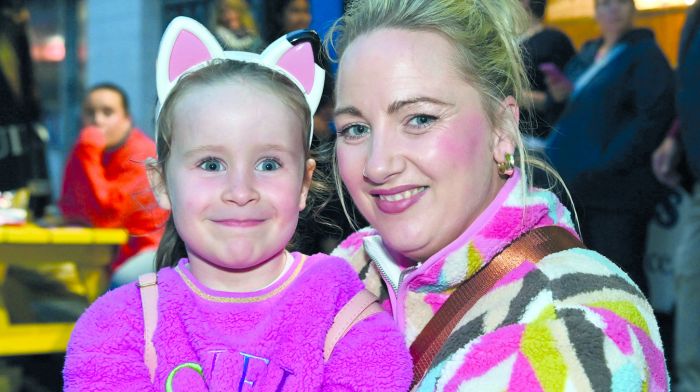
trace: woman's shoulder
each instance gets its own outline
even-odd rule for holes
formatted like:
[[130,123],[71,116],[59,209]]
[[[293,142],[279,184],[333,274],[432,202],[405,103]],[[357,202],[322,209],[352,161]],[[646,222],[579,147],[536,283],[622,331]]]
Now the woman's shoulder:
[[[525,389],[541,389],[545,386],[571,384],[587,390],[642,391],[644,383],[652,390],[663,391],[667,384],[665,364],[658,327],[650,307],[634,283],[615,265],[599,253],[590,250],[574,248],[549,255],[536,264],[527,263],[499,283],[498,288],[484,297],[485,302],[472,308],[472,318],[463,324],[459,332],[450,337],[453,351],[440,371],[435,373],[441,383],[454,381],[478,390],[499,390],[515,384]],[[462,374],[454,370],[468,363],[470,367],[482,369],[479,373]],[[510,362],[505,373],[489,370]],[[478,385],[490,385],[480,389]]]
[[378,235],[378,233],[372,227],[365,227],[351,234],[344,240],[332,251],[331,255],[343,259],[358,273],[367,268],[367,266],[370,260],[364,249],[363,244],[365,238]]
[[658,43],[652,30],[645,28],[637,28],[630,31],[620,38],[620,42],[626,44],[631,57],[634,61],[638,62],[642,61],[646,62],[651,61],[668,63],[666,57]]
[[[578,292],[589,292],[601,289],[615,289],[634,294],[644,299],[638,287],[626,273],[613,262],[603,255],[593,250],[580,248],[573,248],[545,256],[537,265],[537,269],[547,277],[551,284],[555,284],[555,289],[561,286],[561,290],[570,290]],[[560,295],[567,295],[563,291]],[[607,295],[614,294],[608,291]]]
[[[550,292],[555,318],[563,320],[570,329],[585,329],[580,333],[599,334],[618,343],[621,335],[610,335],[622,333],[613,331],[613,326],[620,329],[649,345],[646,353],[637,353],[645,357],[655,352],[663,352],[657,322],[650,304],[635,282],[616,264],[598,252],[587,249],[575,248],[549,255],[537,263],[537,269],[545,283],[546,290]],[[587,320],[586,324],[575,321]]]

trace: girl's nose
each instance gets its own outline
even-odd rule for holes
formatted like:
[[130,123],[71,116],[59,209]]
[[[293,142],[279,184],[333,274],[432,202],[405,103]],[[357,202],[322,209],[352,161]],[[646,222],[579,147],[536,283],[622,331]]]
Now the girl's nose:
[[222,198],[224,202],[236,204],[242,206],[246,205],[259,199],[259,194],[255,186],[254,176],[251,174],[241,173],[235,174],[235,173],[227,180],[230,182],[222,194]]

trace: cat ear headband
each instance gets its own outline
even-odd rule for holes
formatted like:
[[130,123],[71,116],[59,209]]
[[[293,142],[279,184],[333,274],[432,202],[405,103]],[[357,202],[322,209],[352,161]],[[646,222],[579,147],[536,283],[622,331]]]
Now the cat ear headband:
[[[315,114],[322,94],[325,72],[314,60],[320,48],[320,41],[317,34],[311,30],[298,30],[281,37],[272,43],[260,54],[237,51],[224,51],[214,36],[200,23],[190,18],[179,16],[172,20],[166,29],[161,40],[156,65],[156,78],[159,103],[162,105],[180,77],[184,74],[206,66],[212,59],[228,59],[259,64],[285,75],[300,89],[304,95],[312,116]],[[313,121],[309,136],[309,145],[313,135]]]

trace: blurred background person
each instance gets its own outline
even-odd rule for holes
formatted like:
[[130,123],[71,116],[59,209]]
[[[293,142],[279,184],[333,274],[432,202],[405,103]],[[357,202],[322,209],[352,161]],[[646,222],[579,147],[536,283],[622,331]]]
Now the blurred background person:
[[678,120],[667,136],[654,153],[652,162],[655,175],[662,183],[674,189],[682,185],[691,192],[687,218],[684,222],[683,235],[678,242],[679,246],[674,260],[675,306],[673,360],[676,379],[672,390],[682,392],[700,391],[700,298],[697,294],[700,290],[700,181],[700,101],[700,1],[696,3],[688,9],[685,23],[682,30],[678,56],[676,101]]
[[[301,220],[298,229],[300,241],[297,245],[300,251],[307,254],[313,254],[319,252],[330,252],[335,248],[341,239],[352,233],[353,229],[342,211],[341,205],[337,195],[333,194],[317,213],[316,220],[329,223],[329,225],[319,225],[308,219]],[[319,62],[326,71],[324,89],[319,106],[314,116],[314,138],[312,147],[316,153],[317,171],[329,177],[332,170],[330,156],[336,136],[332,121],[334,104],[333,99],[334,95],[333,88],[334,84],[328,56],[323,49]],[[264,39],[268,44],[283,35],[299,29],[308,28],[312,20],[310,2],[306,0],[266,0],[264,10]],[[345,202],[352,206],[351,200]]]
[[246,0],[219,0],[217,5],[216,20],[215,26],[213,30],[214,34],[224,49],[229,50],[258,52],[263,49],[262,40],[258,34],[256,25],[252,14],[249,5]]
[[14,190],[27,186],[32,194],[29,207],[35,218],[41,218],[44,208],[50,201],[50,196],[45,155],[45,145],[48,138],[46,130],[39,124],[41,112],[35,82],[27,32],[27,25],[29,21],[29,12],[20,0],[1,0],[0,5],[0,191]]
[[552,74],[546,76],[549,94],[554,101],[565,107],[548,140],[546,153],[569,187],[576,205],[583,239],[588,246],[613,260],[624,269],[645,293],[646,282],[643,272],[643,258],[647,225],[652,215],[654,207],[666,192],[654,178],[649,162],[654,148],[659,145],[673,118],[673,74],[651,31],[634,27],[635,5],[633,0],[595,0],[595,18],[601,29],[602,37],[585,43],[577,56],[572,59],[565,68],[565,75]]
[[311,22],[311,18],[310,5],[308,0],[266,0],[264,3],[263,17],[264,21],[263,38],[266,44],[270,43],[281,36],[295,30],[304,29],[308,28]]
[[521,119],[526,125],[526,144],[535,149],[541,147],[542,139],[548,136],[552,125],[556,120],[557,112],[547,107],[547,87],[545,83],[545,73],[539,68],[544,64],[553,64],[561,70],[575,54],[575,50],[568,36],[558,29],[545,26],[543,22],[547,4],[547,0],[522,0],[523,5],[528,13],[529,21],[529,27],[521,37],[524,65],[532,88],[524,93],[531,101],[521,109]]
[[119,86],[105,83],[96,85],[90,89],[83,103],[83,127],[67,162],[59,206],[66,223],[109,228],[126,228],[129,233],[129,240],[119,250],[112,265],[112,287],[138,279],[139,275],[154,270],[155,254],[168,213],[158,207],[149,185],[144,164],[147,158],[156,156],[155,143],[140,130],[132,125],[127,95]]

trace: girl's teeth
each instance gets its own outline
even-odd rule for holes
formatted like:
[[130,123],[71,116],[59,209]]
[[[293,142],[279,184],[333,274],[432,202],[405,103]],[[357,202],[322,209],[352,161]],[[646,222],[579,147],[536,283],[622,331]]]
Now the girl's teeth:
[[390,195],[378,195],[381,200],[389,201],[391,202],[398,201],[411,197],[425,189],[425,187],[419,187],[396,194]]

